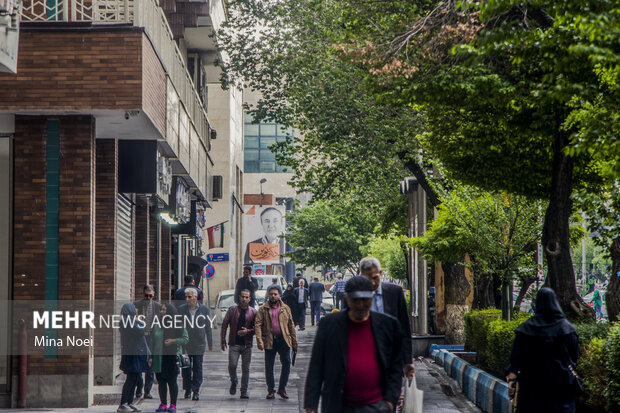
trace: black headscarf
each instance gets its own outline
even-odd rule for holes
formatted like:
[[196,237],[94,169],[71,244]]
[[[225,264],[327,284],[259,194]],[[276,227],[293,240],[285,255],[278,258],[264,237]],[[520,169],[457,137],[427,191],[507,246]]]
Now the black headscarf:
[[[174,321],[177,320],[177,324],[182,325],[178,311],[174,305],[167,303],[161,304],[166,306],[166,314],[162,324],[161,324],[164,331],[164,340],[169,339],[175,339],[183,336],[183,328],[174,328]],[[170,325],[170,327],[164,327],[164,325]]]
[[533,316],[517,327],[516,332],[531,336],[544,337],[554,337],[568,334],[575,332],[575,328],[566,318],[560,306],[555,293],[551,288],[543,287],[538,292],[534,305],[535,315]]

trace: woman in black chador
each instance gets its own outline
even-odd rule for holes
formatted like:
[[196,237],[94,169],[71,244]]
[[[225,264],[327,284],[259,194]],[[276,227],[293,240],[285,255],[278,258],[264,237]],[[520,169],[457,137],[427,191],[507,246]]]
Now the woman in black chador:
[[579,349],[579,343],[575,328],[566,318],[560,306],[554,291],[548,288],[543,288],[538,291],[535,303],[535,315],[526,321],[517,328],[507,377],[509,384],[509,395],[513,395],[518,382],[517,413],[574,413],[578,389],[577,380],[571,371],[576,365]]

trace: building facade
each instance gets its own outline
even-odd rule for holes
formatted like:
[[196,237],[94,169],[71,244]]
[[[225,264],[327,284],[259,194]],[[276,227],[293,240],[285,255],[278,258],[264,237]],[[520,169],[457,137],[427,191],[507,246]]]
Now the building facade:
[[[25,0],[22,5],[17,73],[0,73],[0,295],[0,300],[86,300],[95,304],[105,301],[128,302],[141,298],[143,285],[153,284],[157,300],[168,301],[189,272],[201,279],[202,260],[209,249],[205,230],[222,218],[234,222],[235,208],[231,202],[213,200],[213,176],[216,171],[228,179],[228,200],[242,197],[242,165],[239,155],[236,160],[227,151],[240,150],[241,98],[239,91],[225,92],[206,78],[216,49],[209,37],[225,19],[223,1],[139,0]],[[94,404],[99,396],[98,386],[117,385],[119,353],[117,333],[96,331],[93,353],[82,356],[28,356],[27,365],[28,407],[82,407]],[[0,402],[5,406],[17,406],[20,375],[17,356],[0,356]],[[0,328],[10,322],[7,315],[1,315]],[[11,346],[11,339],[5,336],[0,346]],[[238,219],[233,235],[242,230]],[[239,262],[231,259],[232,274]]]

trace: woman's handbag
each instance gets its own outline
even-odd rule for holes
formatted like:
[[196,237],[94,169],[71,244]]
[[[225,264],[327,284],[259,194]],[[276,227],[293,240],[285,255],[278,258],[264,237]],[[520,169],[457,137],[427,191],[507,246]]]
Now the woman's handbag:
[[191,364],[189,356],[184,354],[177,354],[177,362],[180,368],[187,368],[191,366]]
[[423,391],[418,389],[417,387],[415,375],[410,379],[405,379],[404,404],[403,413],[423,413]]

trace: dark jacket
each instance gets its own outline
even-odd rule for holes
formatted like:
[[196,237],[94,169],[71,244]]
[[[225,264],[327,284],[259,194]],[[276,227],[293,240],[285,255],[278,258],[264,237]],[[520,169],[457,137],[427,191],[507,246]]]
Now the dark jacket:
[[[304,408],[317,408],[319,404],[319,398],[322,398],[321,413],[340,413],[345,410],[343,405],[348,355],[348,311],[342,311],[330,314],[321,320],[314,343],[305,386]],[[400,395],[401,383],[403,372],[403,365],[401,329],[397,320],[390,316],[378,313],[371,312],[370,317],[373,335],[378,357],[383,398],[395,406]]]
[[569,369],[569,363],[575,368],[579,353],[579,340],[574,326],[567,321],[560,307],[554,292],[548,288],[540,288],[535,303],[536,314],[517,327],[508,372],[516,373],[519,386],[517,413],[566,413],[574,411],[575,401],[578,395],[575,380]]
[[[299,296],[299,292],[300,288],[298,287],[293,289],[292,297],[288,299],[290,300],[290,302],[295,304],[296,306],[300,306],[301,303],[298,302]],[[307,307],[309,295],[309,292],[307,288],[303,288],[304,292],[303,293],[303,299],[304,301],[302,306]]]
[[[210,351],[211,349],[212,351],[213,343],[210,313],[209,308],[204,305],[199,304],[193,325],[188,321],[185,322],[185,329],[188,331],[189,341],[185,348],[188,355],[201,355],[205,353],[207,343]],[[187,304],[179,306],[179,314],[187,318],[189,320],[193,320]]]
[[139,321],[135,307],[131,302],[123,305],[121,312],[120,336],[121,340],[121,362],[119,368],[126,373],[133,373],[146,371],[148,357],[150,352],[145,337],[145,330],[143,324]]
[[381,283],[383,298],[384,313],[394,317],[398,320],[403,331],[403,342],[402,346],[403,350],[403,357],[404,364],[411,364],[413,359],[412,350],[412,345],[411,332],[406,301],[403,289],[399,286],[395,284],[385,283]]
[[[230,307],[227,311],[221,326],[221,345],[226,344],[226,329],[230,327],[228,342],[229,345],[234,345],[236,340],[237,327],[240,311],[238,304]],[[244,336],[246,348],[251,348],[253,344],[254,328],[254,324],[257,311],[252,307],[247,307],[245,319],[245,326],[248,332],[247,336]]]
[[193,288],[197,290],[198,294],[197,298],[199,303],[203,303],[203,294],[202,290],[193,284],[185,284],[184,286],[176,290],[175,295],[175,303],[177,307],[179,307],[185,303],[185,289],[188,288]]
[[[146,317],[145,304],[149,303],[146,299],[142,299],[134,302],[134,306],[136,307],[137,314]],[[153,304],[153,318],[158,317],[161,309],[161,304],[154,300],[152,300]],[[148,322],[145,328],[145,335],[149,335],[152,329],[152,319],[149,326]],[[145,321],[149,321],[147,320],[144,318]]]
[[311,282],[308,288],[310,293],[310,301],[313,302],[321,302],[323,298],[322,294],[325,290],[325,288],[324,284],[317,281]]
[[243,277],[237,280],[235,289],[234,300],[235,304],[239,304],[239,295],[242,290],[246,289],[250,291],[250,301],[249,305],[253,308],[256,304],[256,292],[258,288],[258,281],[256,277],[252,277],[248,280],[247,278]]

